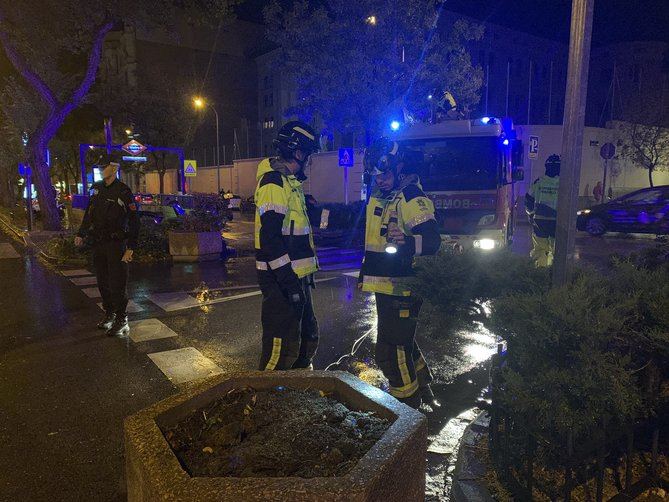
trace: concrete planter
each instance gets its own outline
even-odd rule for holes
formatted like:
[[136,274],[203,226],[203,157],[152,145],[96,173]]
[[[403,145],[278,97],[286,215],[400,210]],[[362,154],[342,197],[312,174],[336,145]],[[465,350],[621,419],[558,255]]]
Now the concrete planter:
[[220,232],[215,231],[211,232],[182,232],[170,231],[168,234],[170,254],[175,262],[192,262],[214,260],[218,259],[222,250],[222,238]]
[[[180,501],[285,501],[298,502],[367,501],[400,502],[423,501],[425,489],[425,454],[427,446],[427,421],[424,415],[400,403],[387,394],[344,372],[329,372],[288,371],[284,372],[250,372],[217,377],[158,403],[126,419],[124,427],[128,500],[133,502],[161,500]],[[182,467],[159,428],[176,424],[195,409],[204,406],[233,388],[249,386],[259,390],[273,388],[279,385],[299,389],[319,389],[329,393],[352,409],[373,412],[394,422],[389,429],[348,474],[341,477],[315,478],[257,478],[191,477]]]

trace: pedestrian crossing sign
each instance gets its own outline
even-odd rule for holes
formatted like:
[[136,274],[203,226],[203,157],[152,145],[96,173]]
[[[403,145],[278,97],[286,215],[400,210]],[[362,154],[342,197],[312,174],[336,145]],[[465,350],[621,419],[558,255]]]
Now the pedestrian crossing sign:
[[195,177],[197,174],[197,161],[193,160],[185,160],[184,163],[184,175],[187,177]]

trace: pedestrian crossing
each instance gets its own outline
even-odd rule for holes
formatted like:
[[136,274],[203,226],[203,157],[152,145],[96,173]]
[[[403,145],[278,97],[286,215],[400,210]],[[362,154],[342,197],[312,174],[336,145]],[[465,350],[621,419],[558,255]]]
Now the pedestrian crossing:
[[[183,347],[170,350],[148,353],[149,358],[173,384],[178,385],[220,374],[224,371],[213,361],[205,356],[194,347]],[[156,293],[148,295],[147,299],[164,312],[171,312],[260,296],[260,292],[257,285],[245,285],[205,290],[201,289],[183,292]],[[138,345],[166,339],[178,340],[180,335],[157,318],[130,320],[129,340]],[[64,276],[86,296],[94,301],[102,311],[102,303],[98,301],[101,297],[95,276],[86,269],[60,271]],[[145,312],[145,307],[133,300],[129,300],[127,310],[130,315]],[[331,281],[351,273],[345,273],[317,279],[316,283]]]

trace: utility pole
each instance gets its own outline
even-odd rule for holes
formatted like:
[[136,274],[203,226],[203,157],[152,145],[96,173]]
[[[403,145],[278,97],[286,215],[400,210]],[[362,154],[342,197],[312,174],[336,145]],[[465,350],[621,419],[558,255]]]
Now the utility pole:
[[578,199],[586,102],[594,4],[594,0],[572,0],[572,11],[569,56],[562,145],[562,156],[557,213],[556,244],[553,274],[553,284],[559,287],[567,282],[573,262],[576,226],[576,213],[578,209]]

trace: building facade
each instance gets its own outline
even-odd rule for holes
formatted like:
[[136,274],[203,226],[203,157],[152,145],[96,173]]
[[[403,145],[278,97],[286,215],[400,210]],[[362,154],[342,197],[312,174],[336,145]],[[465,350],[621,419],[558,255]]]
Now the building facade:
[[[130,29],[114,32],[106,39],[100,71],[101,93],[118,92],[119,88],[130,97],[139,89],[145,89],[153,78],[161,78],[184,90],[184,96],[178,98],[190,102],[195,95],[201,95],[215,108],[219,118],[220,150],[220,164],[230,163],[234,158],[251,157],[259,154],[258,140],[257,73],[252,53],[263,42],[264,28],[257,24],[236,20],[221,25],[219,29],[196,27],[181,23],[175,33],[139,32]],[[184,147],[187,157],[197,160],[200,165],[216,165],[216,128],[215,113],[208,107],[200,112],[193,110],[192,126],[185,145],[163,145]],[[139,135],[138,139],[141,143],[141,131],[137,131]]]

